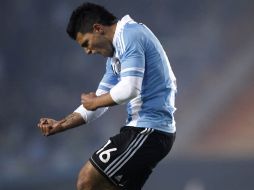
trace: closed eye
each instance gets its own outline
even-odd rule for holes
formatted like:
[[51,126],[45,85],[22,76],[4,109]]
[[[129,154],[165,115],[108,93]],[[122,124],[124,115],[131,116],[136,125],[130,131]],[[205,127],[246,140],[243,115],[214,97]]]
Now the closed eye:
[[85,40],[81,45],[81,47],[85,48],[88,47],[88,40]]

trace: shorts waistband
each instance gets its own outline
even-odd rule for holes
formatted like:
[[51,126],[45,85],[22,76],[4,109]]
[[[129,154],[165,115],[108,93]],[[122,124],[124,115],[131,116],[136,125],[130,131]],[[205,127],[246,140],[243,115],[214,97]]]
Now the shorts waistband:
[[[128,126],[124,126],[119,130],[121,131],[130,129],[135,130],[138,132],[139,132],[145,129],[145,127],[140,127]],[[163,131],[155,129],[154,128],[154,133],[157,133],[169,136],[177,134],[175,133],[177,132],[171,133],[170,133]]]

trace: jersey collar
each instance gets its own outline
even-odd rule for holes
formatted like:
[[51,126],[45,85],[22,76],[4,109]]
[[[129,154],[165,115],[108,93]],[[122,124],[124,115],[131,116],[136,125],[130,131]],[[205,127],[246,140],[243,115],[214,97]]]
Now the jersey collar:
[[113,39],[113,46],[116,47],[117,38],[119,34],[122,30],[124,28],[125,24],[129,23],[134,22],[132,18],[128,15],[125,15],[122,19],[118,21],[115,31]]

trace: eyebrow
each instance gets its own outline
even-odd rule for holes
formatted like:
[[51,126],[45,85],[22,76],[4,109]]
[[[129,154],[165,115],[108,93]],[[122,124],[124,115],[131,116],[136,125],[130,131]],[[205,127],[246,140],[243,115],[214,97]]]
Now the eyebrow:
[[81,45],[81,47],[87,47],[88,45],[88,40],[85,40]]

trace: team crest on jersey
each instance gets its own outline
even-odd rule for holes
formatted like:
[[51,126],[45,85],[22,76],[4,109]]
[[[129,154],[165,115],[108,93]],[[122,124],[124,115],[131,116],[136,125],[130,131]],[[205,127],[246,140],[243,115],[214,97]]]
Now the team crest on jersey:
[[112,69],[115,75],[119,75],[121,71],[121,67],[120,60],[118,58],[114,57],[114,59],[113,57],[111,63]]

